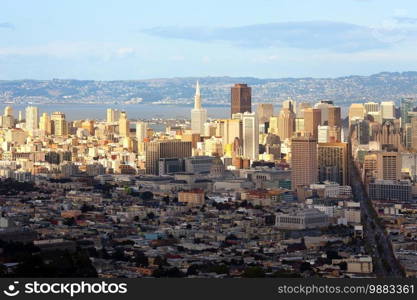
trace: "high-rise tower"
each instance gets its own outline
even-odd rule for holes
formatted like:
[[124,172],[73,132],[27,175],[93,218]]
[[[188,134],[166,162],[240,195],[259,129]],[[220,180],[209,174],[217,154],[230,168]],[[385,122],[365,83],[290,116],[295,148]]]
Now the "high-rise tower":
[[291,173],[292,187],[294,190],[301,186],[309,186],[309,185],[317,182],[318,178],[318,171],[317,148],[317,139],[311,136],[298,136],[292,138],[291,143],[291,166],[292,170]]
[[248,87],[247,84],[235,84],[231,89],[231,115],[238,113],[252,112],[251,107],[251,87]]
[[305,132],[312,136],[316,139],[318,139],[318,127],[321,123],[321,110],[319,109],[311,108],[308,108],[304,109],[304,128]]
[[202,109],[201,99],[200,86],[198,80],[196,84],[196,89],[194,101],[194,107],[191,111],[191,125],[192,133],[194,133],[202,135],[204,132],[204,125],[207,120],[207,110],[203,108]]
[[33,106],[28,106],[26,109],[26,129],[31,133],[33,133],[33,131],[39,128],[39,111],[37,107]]
[[128,119],[127,118],[126,112],[121,112],[119,120],[119,136],[124,137],[129,137],[130,135],[130,123]]
[[67,122],[65,118],[65,114],[62,112],[53,112],[51,116],[52,124],[52,133],[57,136],[64,136],[68,134],[68,126]]

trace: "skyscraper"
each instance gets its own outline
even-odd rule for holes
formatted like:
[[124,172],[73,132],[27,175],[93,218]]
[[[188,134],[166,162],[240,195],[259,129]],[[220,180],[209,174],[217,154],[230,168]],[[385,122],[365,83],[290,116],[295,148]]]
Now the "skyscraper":
[[240,118],[242,121],[242,126],[243,148],[243,157],[252,160],[258,160],[259,156],[259,125],[256,113],[251,113],[248,112],[244,113],[238,113],[233,115],[233,118],[236,119]]
[[280,112],[278,120],[278,134],[281,140],[283,140],[291,138],[295,130],[295,113],[289,109],[287,108],[283,108]]
[[106,112],[106,122],[109,123],[117,122],[119,121],[120,113],[118,109],[114,109],[108,108]]
[[315,104],[314,107],[316,109],[320,109],[321,111],[321,125],[326,125],[328,124],[329,112],[329,108],[332,107],[333,107],[333,102],[325,101],[320,101],[320,102]]
[[304,130],[306,133],[312,135],[317,141],[318,135],[318,127],[321,123],[321,111],[320,109],[310,108],[306,108],[304,111]]
[[328,143],[329,141],[329,126],[325,125],[321,125],[319,126],[318,127],[318,143]]
[[194,102],[194,107],[191,111],[191,125],[192,133],[203,135],[204,131],[204,125],[207,120],[207,110],[203,108],[202,108],[199,82],[197,80]]
[[399,180],[401,176],[401,155],[397,152],[379,152],[377,158],[377,179],[390,180]]
[[159,160],[162,158],[181,158],[190,157],[192,153],[192,143],[188,141],[187,142],[178,140],[161,140],[157,141],[154,141],[147,143],[145,149],[146,153],[146,157],[145,170],[147,174],[159,175]]
[[45,112],[41,115],[39,123],[39,128],[44,134],[49,135],[51,134],[51,119],[48,113]]
[[136,122],[136,136],[138,143],[142,143],[147,136],[147,129],[148,127],[146,122],[138,121],[140,122]]
[[295,113],[296,111],[296,101],[291,99],[289,96],[288,99],[282,102],[282,107],[283,109],[287,109]]
[[334,126],[341,127],[341,108],[337,106],[331,106],[329,107],[328,108],[328,126]]
[[382,102],[380,108],[381,106],[381,116],[382,120],[391,120],[395,118],[395,103],[392,101],[388,101],[386,102]]
[[356,139],[359,144],[364,145],[369,143],[370,137],[370,124],[368,120],[363,120],[357,119],[359,120],[353,120],[351,124],[351,127],[353,135]]
[[114,109],[108,108],[106,112],[106,121],[107,123],[111,123],[115,121],[114,118],[115,120],[114,115]]
[[33,133],[33,131],[39,128],[39,112],[38,107],[32,106],[28,106],[25,111],[26,113],[26,128],[28,132]]
[[304,110],[307,108],[311,108],[311,107],[310,103],[306,102],[302,102],[297,105],[297,107],[296,114],[297,118],[304,118]]
[[318,176],[317,148],[317,141],[314,137],[306,136],[298,136],[291,139],[291,172],[292,188],[295,189],[300,186],[309,186],[309,185],[317,182]]
[[401,127],[404,128],[405,128],[405,124],[409,123],[411,122],[411,118],[409,114],[409,112],[413,111],[414,106],[416,106],[417,102],[415,98],[403,98],[402,97],[400,106],[401,116]]
[[125,112],[121,112],[119,120],[119,135],[122,137],[129,137],[130,133],[130,123]]
[[365,105],[364,106],[367,114],[372,113],[376,113],[380,112],[380,104],[376,102],[367,102],[363,104]]
[[242,117],[243,137],[243,153],[244,157],[253,160],[258,160],[259,156],[259,125],[256,113],[251,113],[245,112]]
[[271,116],[269,120],[269,127],[268,132],[271,133],[278,135],[279,127],[279,117],[277,116]]
[[62,112],[53,112],[51,117],[52,125],[52,134],[56,135],[57,136],[64,136],[68,134],[68,126],[67,122],[65,118],[65,114]]
[[236,137],[237,138],[242,139],[243,132],[241,114],[237,114],[238,116],[235,115],[235,118],[232,119],[220,120],[219,125],[219,130],[217,136],[221,136],[223,145],[232,144],[234,143]]
[[361,119],[364,119],[366,115],[366,111],[364,105],[360,103],[353,103],[349,108],[349,127],[353,120]]
[[417,117],[413,117],[411,120],[411,128],[410,133],[411,137],[410,139],[411,141],[409,146],[415,151],[417,151]]
[[13,108],[10,106],[6,106],[4,110],[4,116],[13,116]]
[[251,87],[248,87],[247,84],[235,84],[231,89],[231,115],[238,113],[252,112],[251,105],[252,107],[251,100]]
[[274,110],[273,105],[274,104],[266,103],[261,103],[257,105],[257,112],[259,123],[262,124],[268,122],[271,116],[272,118]]
[[339,183],[341,185],[346,185],[349,183],[348,168],[348,143],[318,143],[318,157],[319,179],[321,182],[326,180]]
[[4,110],[4,114],[1,119],[1,127],[4,128],[10,128],[14,127],[15,123],[15,120],[13,114],[13,108],[10,106],[6,106]]

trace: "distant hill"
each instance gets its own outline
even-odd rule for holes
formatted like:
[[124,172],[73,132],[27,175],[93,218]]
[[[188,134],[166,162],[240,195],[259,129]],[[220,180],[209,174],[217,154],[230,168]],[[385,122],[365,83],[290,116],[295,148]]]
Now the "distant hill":
[[253,102],[269,102],[278,103],[290,97],[298,101],[314,102],[320,100],[331,100],[340,105],[344,106],[357,101],[378,100],[376,101],[391,100],[397,101],[406,96],[417,96],[417,72],[390,73],[384,72],[368,76],[351,76],[335,78],[297,78],[263,79],[248,77],[221,77],[177,78],[139,80],[111,81],[74,80],[70,79],[0,81],[0,103],[32,103],[36,104],[55,103],[122,103],[191,104],[193,100],[194,86],[197,79],[200,81],[203,100],[204,105],[227,105],[230,101],[230,87],[235,83],[248,83],[252,88]]

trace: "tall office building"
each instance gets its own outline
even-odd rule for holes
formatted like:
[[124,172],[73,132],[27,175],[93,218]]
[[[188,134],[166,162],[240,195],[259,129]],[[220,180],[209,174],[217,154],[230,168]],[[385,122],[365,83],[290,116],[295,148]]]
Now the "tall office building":
[[411,120],[411,130],[409,130],[411,137],[411,142],[409,146],[414,150],[417,151],[417,117],[413,117]]
[[107,123],[111,123],[118,122],[120,117],[120,111],[118,109],[114,109],[108,108],[106,112],[106,121]]
[[192,153],[192,143],[188,141],[172,140],[161,140],[157,141],[152,141],[146,144],[145,149],[146,155],[145,170],[147,174],[159,175],[159,160],[162,158],[181,158],[190,157]]
[[32,106],[28,106],[25,111],[26,119],[26,130],[31,133],[33,133],[33,131],[39,128],[39,112],[38,107]]
[[280,112],[278,120],[278,134],[281,140],[283,141],[283,140],[291,138],[295,130],[295,113],[289,109],[287,108],[283,108]]
[[365,105],[364,106],[367,114],[372,113],[376,113],[380,112],[380,104],[376,102],[367,102],[363,104]]
[[372,178],[376,177],[377,167],[377,163],[378,155],[375,153],[371,153],[373,154],[368,154],[364,155],[363,170],[364,179],[365,178],[369,177]]
[[341,185],[349,185],[348,166],[348,160],[349,156],[348,153],[348,143],[318,143],[318,158],[319,180],[321,182],[326,181],[326,180],[339,183]]
[[370,139],[370,124],[368,120],[363,120],[357,119],[359,120],[353,120],[351,124],[352,132],[354,137],[355,137],[359,144],[364,145],[369,143]]
[[353,120],[362,120],[365,118],[366,114],[366,110],[363,104],[357,103],[353,103],[349,108],[349,114],[348,112],[349,120],[349,126],[350,126]]
[[247,84],[235,84],[231,89],[231,115],[238,113],[252,112],[251,107],[252,106],[251,101],[251,87],[248,87]]
[[269,120],[269,126],[268,133],[272,133],[278,135],[279,127],[279,117],[277,116],[271,116]]
[[4,128],[13,128],[15,124],[15,120],[13,114],[13,108],[10,106],[6,106],[4,110],[4,114],[1,118],[1,127]]
[[317,140],[313,137],[307,136],[298,136],[291,139],[291,172],[292,188],[295,189],[300,186],[309,186],[309,185],[317,182],[318,178],[317,144]]
[[246,113],[241,114],[242,119],[243,149],[243,157],[252,160],[259,160],[259,125],[256,113],[250,113],[246,112]]
[[222,120],[218,123],[219,127],[219,131],[216,131],[216,136],[221,136],[223,145],[233,144],[236,138],[242,139],[243,134],[242,121],[241,114],[236,114],[233,119],[228,119]]
[[257,105],[257,111],[258,119],[260,124],[265,124],[263,123],[269,122],[270,117],[274,116],[273,115],[274,109],[273,104],[267,103],[261,103]]
[[316,109],[320,109],[321,111],[321,125],[326,125],[328,124],[329,112],[329,108],[332,107],[333,107],[333,102],[329,101],[320,101],[320,102],[315,104],[314,107]]
[[13,118],[13,108],[10,106],[6,106],[4,110],[4,116],[12,116]]
[[304,118],[304,110],[307,108],[311,108],[311,107],[310,103],[306,102],[302,102],[297,105],[296,116],[298,118]]
[[382,102],[380,107],[381,112],[381,116],[382,120],[388,120],[395,119],[395,103],[392,101],[388,101],[386,102]]
[[319,126],[318,127],[318,143],[328,143],[329,141],[329,126],[325,125],[321,125]]
[[138,143],[142,143],[147,136],[147,131],[148,127],[146,122],[138,121],[140,122],[136,122],[136,136]]
[[125,112],[121,112],[120,114],[119,123],[119,136],[124,137],[129,137],[130,135],[130,123]]
[[317,140],[318,138],[318,127],[321,123],[321,110],[319,109],[311,108],[308,108],[304,109],[304,131],[308,134],[312,136]]
[[52,134],[53,134],[57,136],[64,136],[68,135],[68,126],[67,122],[65,118],[65,114],[62,112],[53,112],[51,117],[52,125]]
[[191,111],[191,125],[192,133],[197,134],[203,135],[204,131],[204,125],[207,120],[207,110],[203,108],[202,107],[201,100],[201,96],[199,83],[197,80],[196,87],[194,103],[194,107]]
[[288,99],[282,102],[282,109],[287,109],[295,113],[296,111],[296,101],[291,99],[292,98],[288,98]]
[[52,133],[51,130],[51,119],[47,112],[45,112],[41,115],[39,123],[39,128],[44,134],[49,135]]
[[106,112],[106,121],[107,123],[111,123],[115,121],[115,116],[114,109],[108,108]]
[[328,126],[334,126],[341,127],[341,108],[337,106],[329,106],[328,109]]
[[379,152],[377,158],[377,179],[390,180],[399,180],[401,177],[401,157],[400,153],[396,152]]
[[296,117],[295,122],[295,132],[299,133],[303,133],[304,131],[304,118],[302,118]]
[[378,131],[376,131],[375,140],[381,144],[382,145],[393,145],[396,149],[400,149],[401,147],[401,136],[400,121],[397,119],[393,120],[388,120],[384,121],[384,122]]
[[408,113],[412,112],[417,103],[417,99],[415,98],[403,98],[402,97],[400,106],[401,120],[401,127],[404,128],[405,128],[405,124],[411,123],[411,117]]
[[[412,123],[408,123],[406,123],[404,128],[402,128],[403,132],[403,141],[406,149],[408,149],[408,150],[412,148],[412,144],[413,134],[412,127]],[[416,140],[415,144],[417,147],[417,131],[414,138]],[[417,129],[416,123],[414,126],[415,130]],[[412,122],[412,118],[413,119],[412,117],[411,122]]]

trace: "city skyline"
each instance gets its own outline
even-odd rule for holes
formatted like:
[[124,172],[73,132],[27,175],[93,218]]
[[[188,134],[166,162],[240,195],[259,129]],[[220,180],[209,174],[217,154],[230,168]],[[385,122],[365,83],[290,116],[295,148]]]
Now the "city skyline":
[[[335,0],[281,0],[192,2],[187,0],[146,2],[130,0],[52,1],[4,0],[0,17],[0,276],[17,279],[0,288],[6,296],[30,294],[112,294],[149,295],[131,290],[144,284],[141,278],[265,278],[264,282],[275,282],[274,294],[325,295],[414,295],[413,279],[417,278],[417,70],[417,37],[417,3],[410,0]],[[247,296],[262,298],[267,287],[254,288]],[[281,286],[281,278],[299,278],[292,283]],[[187,283],[180,292],[183,297],[192,290]],[[164,280],[159,280],[166,290],[172,291]],[[280,292],[296,286],[300,291]],[[63,282],[61,278],[70,278],[74,283]],[[317,286],[313,278],[323,279]],[[377,279],[396,279],[393,283]],[[225,287],[212,289],[222,293]]]

